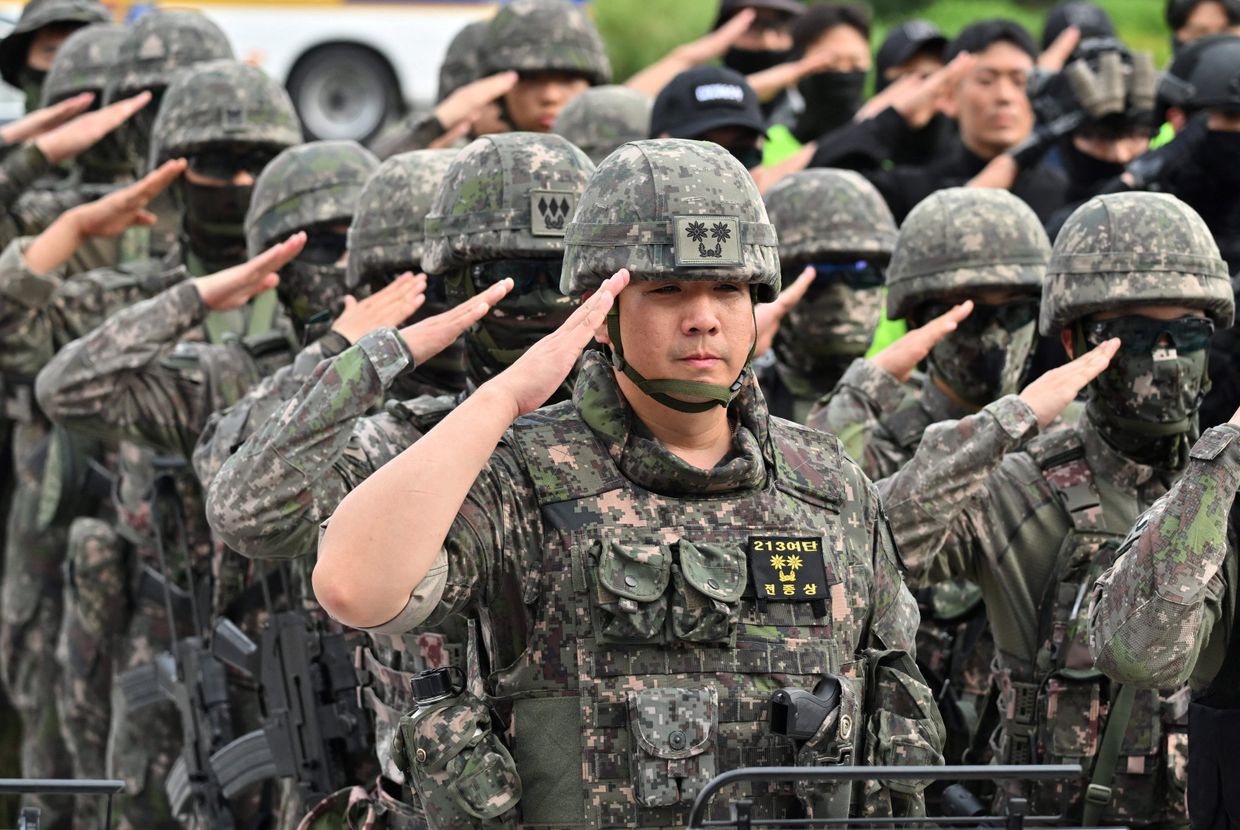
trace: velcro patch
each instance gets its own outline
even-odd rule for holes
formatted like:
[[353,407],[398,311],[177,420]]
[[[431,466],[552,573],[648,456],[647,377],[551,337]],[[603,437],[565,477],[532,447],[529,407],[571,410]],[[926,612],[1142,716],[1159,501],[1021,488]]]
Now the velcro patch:
[[674,253],[676,266],[721,267],[742,265],[739,218],[732,216],[679,216],[673,218],[674,230]]
[[577,194],[542,190],[535,190],[530,193],[531,233],[535,236],[564,236],[566,226],[576,207]]
[[760,609],[766,602],[813,602],[815,617],[826,617],[826,600],[829,595],[821,539],[766,536],[751,536],[748,541],[747,552],[753,590]]

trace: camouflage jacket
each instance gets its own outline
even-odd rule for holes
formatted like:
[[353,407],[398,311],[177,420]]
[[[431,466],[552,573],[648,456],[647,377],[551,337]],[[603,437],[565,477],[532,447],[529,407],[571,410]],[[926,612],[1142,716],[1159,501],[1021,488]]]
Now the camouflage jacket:
[[[452,526],[438,561],[401,614],[376,630],[407,631],[464,611],[492,619],[496,635],[487,690],[511,713],[510,744],[523,790],[521,820],[558,827],[680,827],[696,792],[715,772],[747,765],[840,763],[841,754],[870,763],[934,763],[940,756],[942,725],[919,673],[901,674],[908,695],[900,729],[907,742],[870,737],[853,751],[853,717],[880,732],[873,697],[889,682],[869,675],[871,649],[911,649],[919,615],[897,569],[895,552],[872,484],[841,453],[836,439],[769,416],[752,377],[731,406],[737,420],[733,452],[711,470],[694,468],[672,455],[633,418],[604,356],[587,352],[570,400],[517,420],[474,484]],[[826,728],[799,753],[763,728],[770,692],[776,685],[810,687],[833,672],[864,707],[841,715],[842,733]],[[915,811],[919,797],[874,785],[864,807],[882,813]],[[791,801],[759,787],[753,792],[763,816],[787,816]],[[817,815],[839,814],[819,800],[817,790],[809,796]]]
[[[391,383],[412,365],[412,357],[397,331],[389,328],[369,333],[337,357],[318,363],[300,388],[287,396],[267,417],[249,419],[256,427],[237,449],[221,460],[211,483],[206,512],[211,526],[229,545],[245,555],[260,559],[286,559],[314,554],[319,526],[353,488],[423,435],[409,409],[435,404],[445,412],[455,403],[451,397],[417,399],[382,410]],[[196,464],[205,451],[200,446]]]
[[869,359],[859,358],[852,363],[830,394],[824,397],[810,414],[808,425],[838,435],[846,452],[860,464],[866,475],[877,481],[893,475],[913,456],[926,428],[933,423],[965,417],[970,412],[952,401],[934,384],[924,379],[908,384],[902,383]]
[[[1110,563],[1116,548],[1138,514],[1166,492],[1178,473],[1131,462],[1110,447],[1086,417],[1075,427],[1045,434],[1016,451],[1038,428],[1032,410],[1016,396],[1007,396],[962,420],[929,426],[914,457],[888,484],[883,496],[911,584],[965,577],[981,586],[998,652],[1001,724],[996,755],[1005,763],[1057,763],[1091,757],[1098,751],[1110,694],[1088,655],[1085,598],[1094,578]],[[1135,826],[1171,826],[1183,823],[1182,772],[1187,690],[1173,688],[1139,697],[1125,735],[1107,819]],[[1031,787],[1031,809],[1058,811],[1061,797],[1079,816],[1085,781]]]
[[[319,526],[354,487],[421,437],[429,418],[449,412],[457,398],[427,396],[382,407],[393,381],[412,366],[412,357],[396,329],[372,331],[337,357],[319,362],[309,373],[290,372],[287,381],[304,380],[302,385],[282,384],[263,397],[255,391],[233,407],[213,416],[195,454],[195,465],[209,490],[206,505],[208,520],[218,536],[240,552],[257,559],[313,558]],[[385,776],[401,784],[405,776],[391,761],[389,749],[401,715],[414,706],[407,678],[416,671],[450,665],[466,669],[466,623],[457,617],[432,631],[402,636],[372,635],[371,644],[357,653],[361,698],[374,717],[376,755]]]
[[211,413],[199,437],[192,456],[194,470],[205,492],[209,490],[222,465],[239,450],[246,440],[268,421],[284,402],[294,397],[321,362],[329,360],[351,346],[345,337],[333,331],[329,331],[294,357],[293,362],[264,377],[250,388],[241,399]]
[[6,217],[0,227],[7,233],[12,227],[17,229],[18,233],[7,237],[5,242],[19,234],[26,227],[22,217],[15,209],[21,196],[29,190],[37,181],[51,170],[52,166],[44,155],[32,141],[14,148],[0,159],[0,205],[4,205]]
[[64,268],[43,275],[28,269],[23,255],[32,239],[22,238],[10,243],[0,255],[0,353],[0,374],[29,383],[63,345],[88,333],[115,311],[137,301],[151,296],[184,279],[187,274],[182,270],[166,271],[152,263],[143,263],[120,270],[100,269],[66,278]]
[[1091,649],[1098,668],[1115,679],[1141,687],[1165,687],[1188,682],[1198,691],[1207,689],[1222,665],[1227,649],[1237,647],[1229,638],[1236,612],[1238,538],[1228,536],[1228,521],[1240,483],[1240,430],[1229,424],[1208,429],[1193,447],[1187,469],[1172,489],[1138,520],[1111,568],[1096,582],[1090,612]]
[[[207,321],[208,311],[193,283],[187,281],[116,313],[94,331],[63,348],[38,376],[37,391],[41,405],[50,418],[80,431],[113,439],[131,439],[189,459],[211,413],[240,399],[261,378],[292,360],[289,333],[277,330],[257,338],[227,338],[220,344],[182,339]],[[317,342],[306,348],[320,350]]]

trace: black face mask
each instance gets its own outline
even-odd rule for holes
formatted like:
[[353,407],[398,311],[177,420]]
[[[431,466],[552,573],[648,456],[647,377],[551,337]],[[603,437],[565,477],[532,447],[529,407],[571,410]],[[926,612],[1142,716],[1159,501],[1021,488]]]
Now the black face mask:
[[1234,198],[1234,190],[1240,186],[1240,132],[1216,130],[1207,130],[1200,146],[1200,151],[1203,160],[1209,164],[1212,174],[1223,189],[1231,190]]
[[805,109],[793,131],[796,138],[803,142],[814,140],[850,121],[862,104],[867,73],[859,71],[847,72],[822,72],[807,76],[799,82],[798,89],[805,100]]
[[792,57],[792,50],[753,50],[733,47],[726,52],[723,58],[723,63],[726,67],[745,75],[757,73],[789,61]]
[[739,147],[726,147],[724,148],[748,170],[753,170],[761,165],[763,158],[763,151],[755,145],[747,145]]
[[1080,151],[1069,138],[1061,144],[1061,159],[1069,184],[1069,190],[1094,194],[1097,185],[1121,175],[1125,169],[1125,164],[1106,161]]
[[246,259],[244,221],[251,199],[253,185],[199,185],[187,181],[183,183],[185,200],[184,227],[188,236],[191,251],[208,263],[241,262]]

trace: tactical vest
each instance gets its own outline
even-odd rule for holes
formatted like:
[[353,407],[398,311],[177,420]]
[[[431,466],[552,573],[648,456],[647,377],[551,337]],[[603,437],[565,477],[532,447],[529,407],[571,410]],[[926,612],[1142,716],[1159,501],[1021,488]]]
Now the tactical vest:
[[[802,764],[790,739],[769,734],[766,724],[771,691],[788,685],[811,690],[826,674],[844,675],[861,700],[864,671],[857,652],[867,638],[873,587],[872,536],[868,529],[843,526],[839,513],[844,493],[839,445],[833,437],[771,418],[773,460],[765,486],[753,491],[682,498],[646,491],[627,479],[569,402],[518,419],[510,435],[538,494],[546,546],[535,573],[524,574],[525,650],[490,678],[490,691],[511,708],[510,742],[523,788],[520,810],[525,827],[681,827],[700,788],[719,772],[741,767]],[[799,802],[785,785],[753,786],[756,814],[779,818],[801,815]],[[848,763],[862,728],[855,712],[841,718],[835,742],[814,763]],[[755,582],[748,575],[755,561],[768,576]],[[738,794],[732,791],[715,802],[725,806]],[[847,815],[847,790],[837,808]]]
[[[1038,437],[1026,450],[1056,494],[1071,526],[1057,553],[1052,578],[1039,605],[1038,653],[1033,665],[1008,662],[999,670],[1001,727],[996,754],[1001,763],[1080,763],[1086,773],[1081,780],[1025,785],[1032,813],[1046,815],[1068,810],[1078,818],[1118,688],[1094,668],[1088,645],[1088,597],[1097,578],[1111,565],[1136,516],[1109,515],[1105,511],[1077,429],[1064,429]],[[1104,823],[1174,825],[1183,822],[1183,786],[1187,689],[1161,694],[1154,690],[1136,690],[1132,710],[1120,747]]]

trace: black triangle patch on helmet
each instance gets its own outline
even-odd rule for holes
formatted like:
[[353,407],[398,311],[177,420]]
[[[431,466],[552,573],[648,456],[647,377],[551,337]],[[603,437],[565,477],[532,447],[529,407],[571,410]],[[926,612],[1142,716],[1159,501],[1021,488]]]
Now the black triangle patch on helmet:
[[530,192],[531,208],[531,235],[536,236],[564,236],[566,227],[576,207],[577,194],[543,190],[536,190]]

